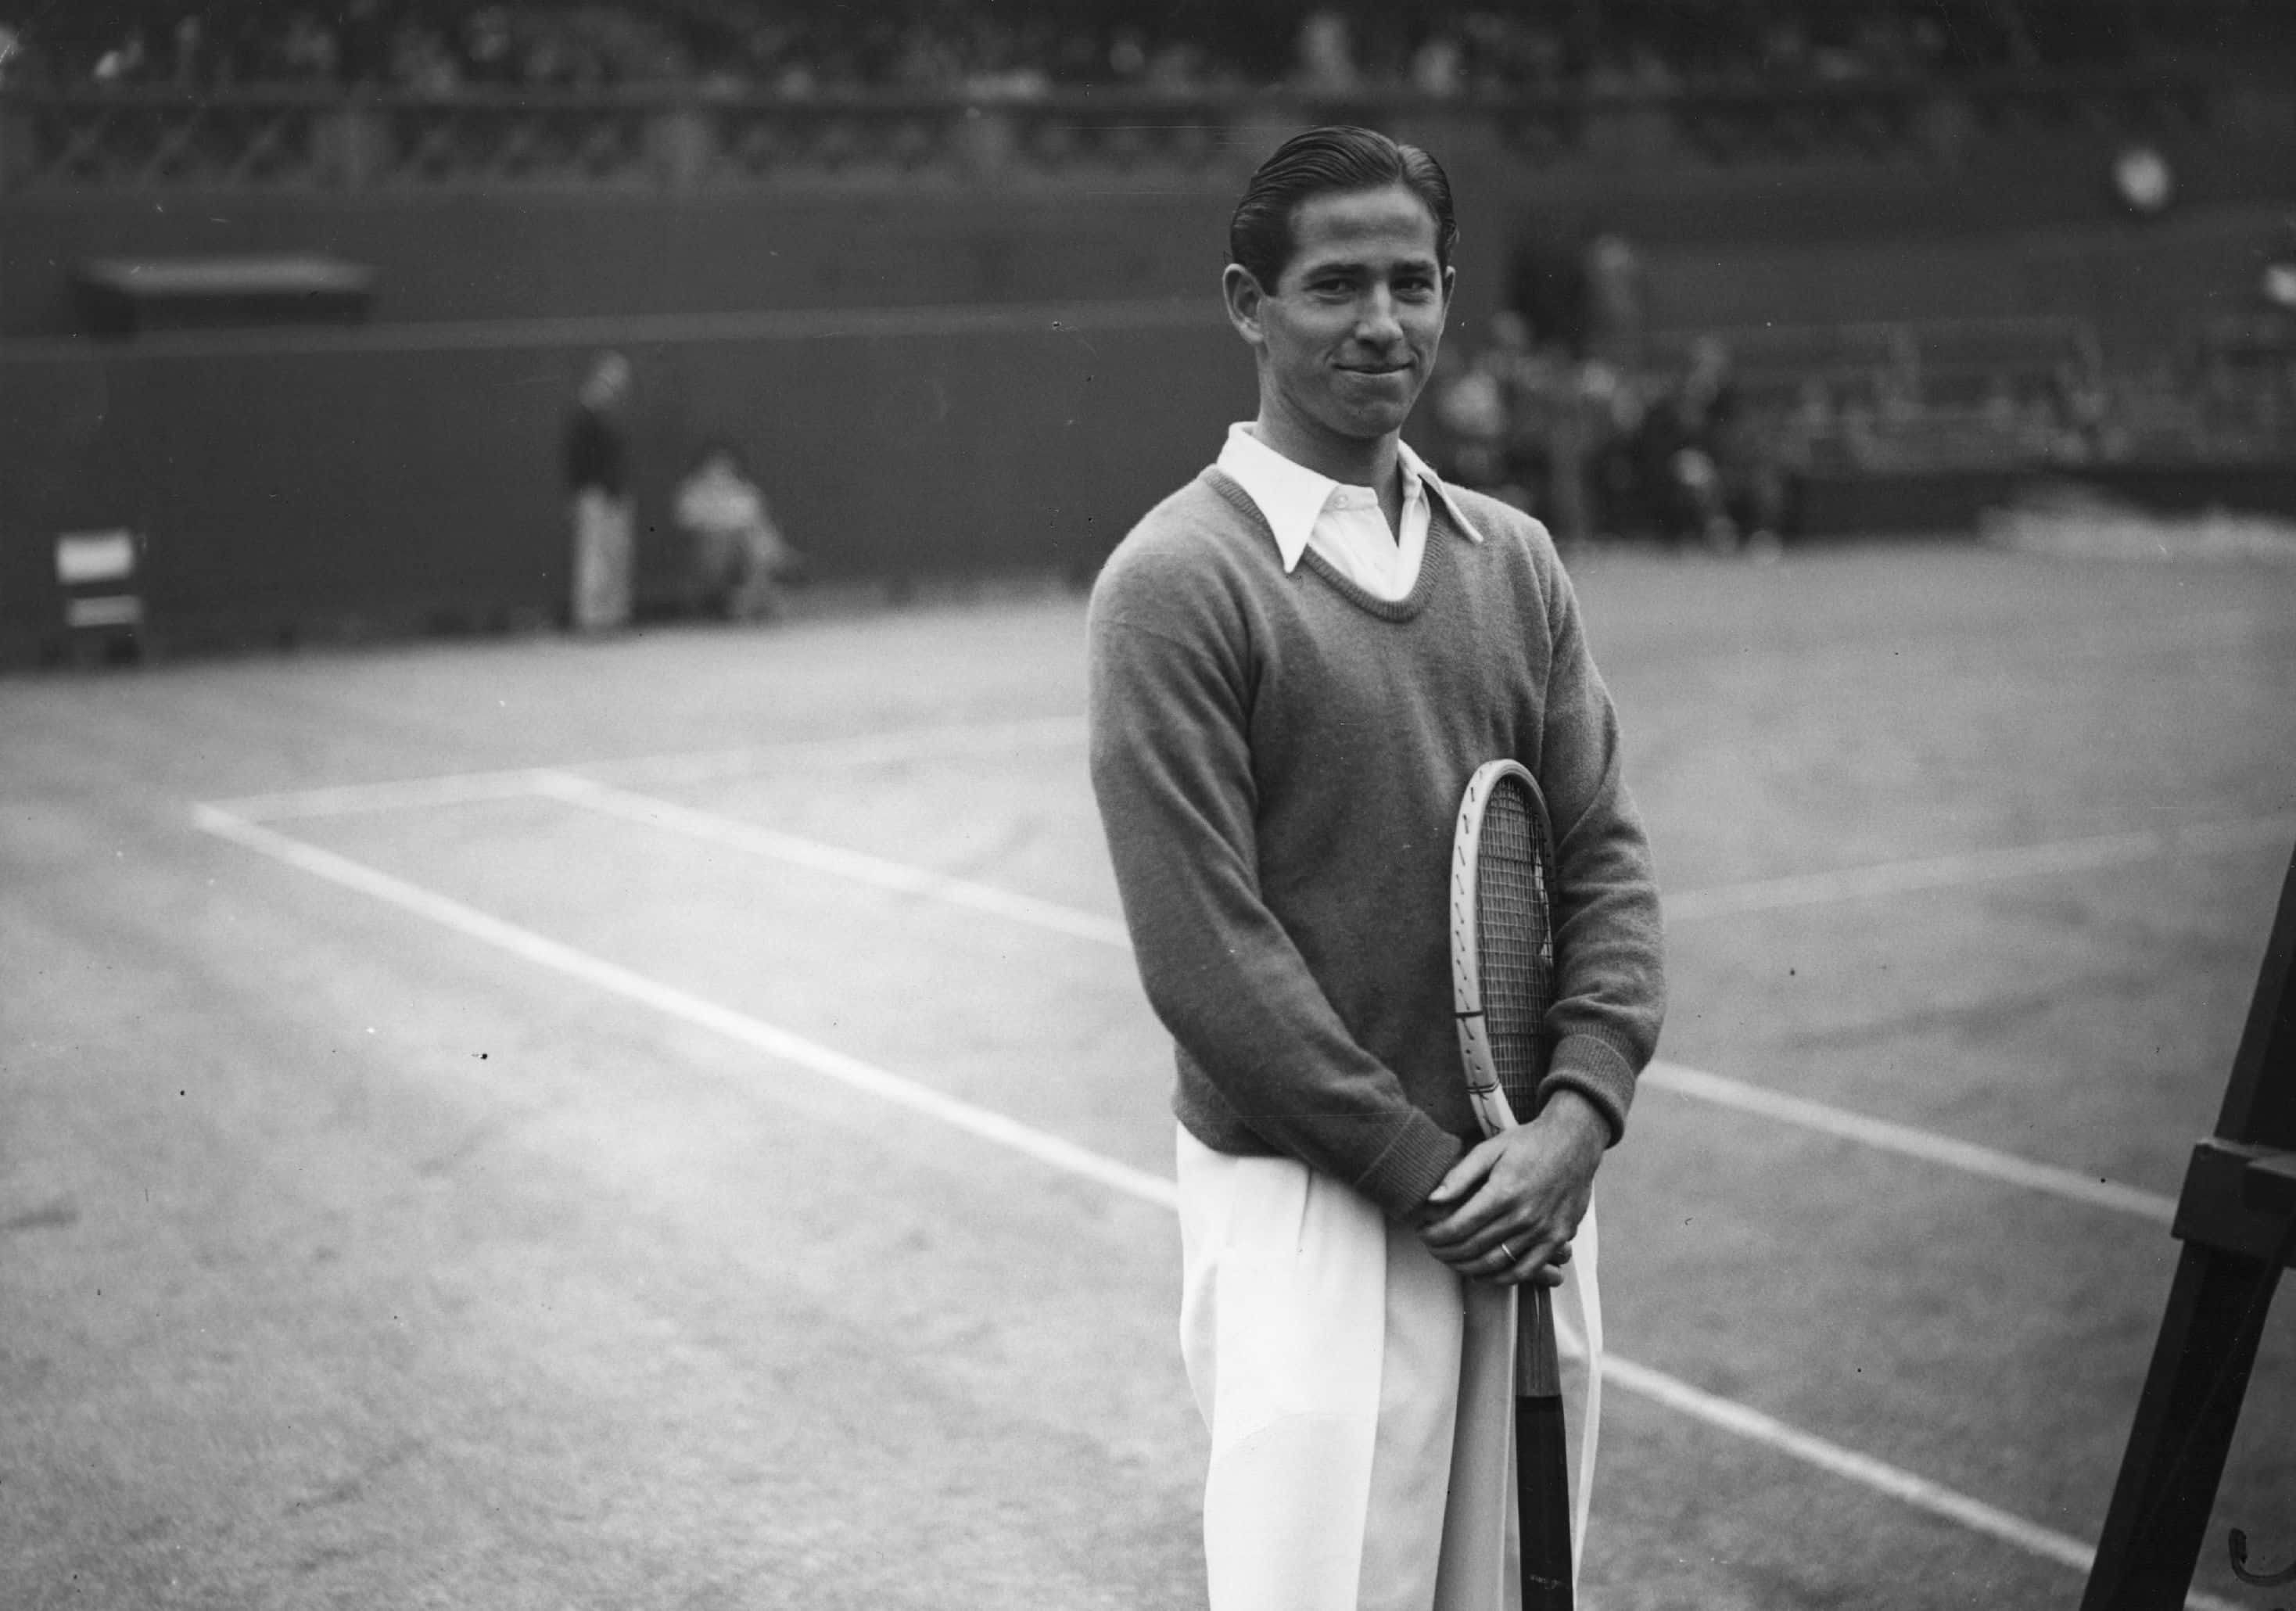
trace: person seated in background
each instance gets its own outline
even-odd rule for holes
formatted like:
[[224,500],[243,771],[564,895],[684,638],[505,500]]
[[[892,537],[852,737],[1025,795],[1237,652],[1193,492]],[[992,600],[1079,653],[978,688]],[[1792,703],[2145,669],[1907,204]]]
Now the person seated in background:
[[718,441],[706,445],[676,490],[673,515],[691,540],[687,592],[691,607],[734,621],[771,620],[783,612],[784,588],[799,579],[804,565],[800,555],[785,539],[771,515],[763,493],[747,473],[741,454],[731,443]]

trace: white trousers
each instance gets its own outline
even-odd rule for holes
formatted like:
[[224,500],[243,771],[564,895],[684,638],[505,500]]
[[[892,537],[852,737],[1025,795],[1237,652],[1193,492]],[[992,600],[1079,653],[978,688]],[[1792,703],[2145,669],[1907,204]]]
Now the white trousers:
[[1510,1442],[1513,1305],[1506,1291],[1460,1278],[1364,1196],[1291,1159],[1220,1155],[1180,1130],[1177,1178],[1184,1264],[1181,1342],[1189,1380],[1212,1439],[1203,1512],[1210,1611],[1513,1611],[1519,1605]]

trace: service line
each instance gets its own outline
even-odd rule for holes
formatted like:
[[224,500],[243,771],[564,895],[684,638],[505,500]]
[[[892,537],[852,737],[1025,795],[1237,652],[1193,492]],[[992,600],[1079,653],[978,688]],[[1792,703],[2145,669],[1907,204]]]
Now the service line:
[[543,768],[511,769],[322,786],[209,801],[207,806],[249,821],[273,821],[439,807],[549,793],[553,780],[577,774],[658,785],[705,782],[812,769],[897,764],[908,760],[1008,755],[1019,750],[1073,747],[1085,741],[1086,723],[1078,717],[1048,717],[994,722],[937,724],[930,727],[784,741],[717,751],[659,753]]

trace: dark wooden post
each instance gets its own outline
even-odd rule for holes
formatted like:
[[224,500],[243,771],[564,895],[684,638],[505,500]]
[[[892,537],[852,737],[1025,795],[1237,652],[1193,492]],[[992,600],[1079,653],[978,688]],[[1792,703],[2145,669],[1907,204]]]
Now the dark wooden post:
[[2215,1135],[2195,1147],[2172,1230],[2185,1244],[2080,1611],[2177,1611],[2185,1600],[2274,1290],[2296,1239],[2296,860],[2292,860]]

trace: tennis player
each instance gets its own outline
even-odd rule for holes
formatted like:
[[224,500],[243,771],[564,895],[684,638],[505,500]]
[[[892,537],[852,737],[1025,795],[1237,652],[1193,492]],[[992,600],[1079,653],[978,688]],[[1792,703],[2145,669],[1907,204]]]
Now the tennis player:
[[[1091,771],[1146,993],[1177,1043],[1183,1357],[1211,1440],[1203,1529],[1212,1611],[1502,1611],[1513,1603],[1506,1459],[1508,1286],[1558,1280],[1604,1150],[1617,1142],[1662,1019],[1660,916],[1647,841],[1621,772],[1620,727],[1548,532],[1513,507],[1442,483],[1398,436],[1432,367],[1453,291],[1456,225],[1447,177],[1429,154],[1362,128],[1321,127],[1288,141],[1256,171],[1231,220],[1226,311],[1257,363],[1258,417],[1232,426],[1216,463],[1148,513],[1114,553],[1095,588],[1089,621]],[[1447,948],[1447,880],[1456,802],[1478,763],[1517,758],[1541,783],[1559,842],[1559,997],[1542,1110],[1524,1127],[1483,1141],[1462,1080]]]

